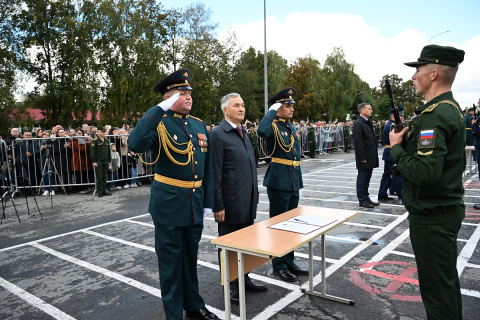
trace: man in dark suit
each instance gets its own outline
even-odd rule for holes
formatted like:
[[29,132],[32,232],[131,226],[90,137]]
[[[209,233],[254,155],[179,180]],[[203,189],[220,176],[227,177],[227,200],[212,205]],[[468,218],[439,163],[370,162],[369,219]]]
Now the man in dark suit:
[[213,176],[210,151],[206,126],[201,120],[189,114],[193,103],[191,93],[193,89],[190,85],[191,72],[187,69],[181,69],[164,78],[153,90],[162,94],[164,101],[151,108],[140,120],[129,136],[128,145],[133,152],[140,153],[151,150],[153,155],[158,156],[154,166],[155,175],[151,187],[149,211],[155,226],[155,249],[157,254],[163,305],[167,319],[176,320],[183,318],[183,309],[189,319],[215,320],[220,319],[205,307],[205,303],[199,292],[197,268],[198,245],[202,234],[204,217],[213,209]]
[[[231,93],[221,98],[221,107],[224,114],[224,118],[218,127],[211,131],[209,135],[211,148],[214,177],[214,206],[213,210],[215,219],[218,223],[218,231],[220,236],[236,231],[253,224],[256,217],[258,198],[258,186],[255,156],[249,137],[240,123],[245,119],[245,104],[238,93]],[[267,287],[253,283],[247,273],[245,277],[245,290],[256,292],[267,291]],[[234,304],[239,302],[238,279],[231,282],[231,300]]]
[[368,189],[371,177],[373,172],[373,168],[379,167],[379,163],[377,147],[378,144],[376,136],[374,131],[373,124],[370,118],[373,111],[371,105],[367,103],[362,103],[358,105],[359,117],[355,122],[353,126],[353,137],[355,150],[356,166],[358,170],[357,180],[356,184],[357,196],[360,206],[368,208],[372,208],[378,204],[380,203],[372,201],[369,197]]

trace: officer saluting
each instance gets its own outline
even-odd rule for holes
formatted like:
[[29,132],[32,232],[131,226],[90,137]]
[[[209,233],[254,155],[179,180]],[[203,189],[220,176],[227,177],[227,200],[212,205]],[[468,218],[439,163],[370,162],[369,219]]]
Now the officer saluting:
[[199,319],[219,319],[216,315],[206,309],[204,299],[200,296],[197,275],[197,263],[198,245],[202,233],[204,216],[211,212],[213,207],[213,178],[211,158],[208,142],[208,134],[205,124],[199,119],[189,115],[192,106],[191,87],[189,83],[191,72],[187,69],[181,69],[164,78],[153,90],[162,94],[164,101],[153,107],[140,120],[130,135],[128,143],[131,150],[138,153],[150,150],[154,159],[157,159],[154,166],[155,176],[151,188],[149,210],[155,225],[155,245],[158,263],[163,305],[167,319],[181,320],[185,308],[188,318]]
[[98,127],[97,136],[93,139],[91,147],[91,159],[92,165],[95,169],[96,181],[96,190],[98,194],[98,197],[102,197],[105,195],[109,196],[112,194],[106,190],[107,181],[107,177],[108,167],[110,166],[111,160],[110,144],[109,140],[105,138],[105,131],[104,127]]
[[[301,152],[300,141],[300,137],[290,120],[293,116],[294,108],[295,103],[293,99],[296,93],[295,88],[285,88],[269,100],[269,103],[274,103],[261,121],[258,128],[258,135],[266,140],[268,153],[271,158],[271,163],[268,168],[265,175],[263,184],[267,189],[270,205],[270,218],[290,210],[298,207],[299,196],[300,188],[303,188],[303,184],[300,165]],[[282,257],[273,259],[273,273],[283,281],[292,282],[298,281],[296,275],[308,275],[308,270],[302,269],[294,263],[294,253],[293,251]]]

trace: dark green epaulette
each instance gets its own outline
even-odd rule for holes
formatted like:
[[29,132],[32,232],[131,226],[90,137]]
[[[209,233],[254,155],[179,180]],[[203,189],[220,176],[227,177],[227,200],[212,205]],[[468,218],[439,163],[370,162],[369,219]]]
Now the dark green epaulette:
[[190,115],[190,117],[198,121],[203,122],[201,119]]

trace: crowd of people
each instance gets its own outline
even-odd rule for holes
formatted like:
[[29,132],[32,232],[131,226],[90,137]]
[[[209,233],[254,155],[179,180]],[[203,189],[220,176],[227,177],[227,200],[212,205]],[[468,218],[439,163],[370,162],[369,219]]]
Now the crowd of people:
[[[84,124],[80,127],[67,129],[58,124],[49,130],[38,127],[33,130],[23,130],[21,134],[19,128],[12,128],[9,136],[0,142],[0,154],[2,169],[2,174],[7,179],[2,179],[4,184],[13,185],[16,191],[20,191],[27,196],[38,191],[44,196],[54,195],[60,191],[68,194],[72,192],[83,193],[91,193],[95,188],[96,178],[91,157],[91,145],[97,138],[97,127]],[[151,183],[152,168],[144,163],[150,160],[149,154],[137,154],[129,150],[127,143],[128,137],[131,130],[127,124],[120,128],[116,127],[106,126],[112,160],[108,169],[108,190],[111,191],[139,186],[143,183]]]

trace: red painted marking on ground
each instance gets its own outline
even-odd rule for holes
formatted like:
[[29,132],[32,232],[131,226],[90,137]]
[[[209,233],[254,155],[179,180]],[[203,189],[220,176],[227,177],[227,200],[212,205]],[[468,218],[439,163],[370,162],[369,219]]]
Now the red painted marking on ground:
[[[419,286],[419,283],[417,279],[413,279],[412,276],[417,272],[417,268],[411,266],[411,262],[395,261],[380,261],[378,262],[372,262],[364,264],[358,267],[359,270],[352,270],[350,274],[350,280],[362,289],[368,292],[376,294],[385,293],[389,295],[390,299],[405,301],[421,301],[421,295],[403,295],[395,293],[406,283]],[[383,278],[393,280],[383,288],[374,287],[371,283],[366,283],[364,278],[362,278],[362,273],[363,273]],[[377,266],[378,265],[399,265],[407,267],[398,275],[394,275],[378,271],[370,268]]]

